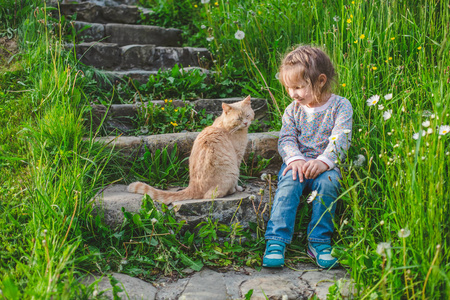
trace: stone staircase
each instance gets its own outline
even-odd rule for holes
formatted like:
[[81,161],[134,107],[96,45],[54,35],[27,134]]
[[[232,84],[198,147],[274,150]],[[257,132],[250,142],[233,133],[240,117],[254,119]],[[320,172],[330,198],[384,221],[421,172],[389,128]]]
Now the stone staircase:
[[[101,1],[60,3],[60,14],[68,17],[76,15],[74,25],[79,43],[66,45],[76,51],[78,59],[83,63],[100,69],[114,78],[128,77],[145,84],[150,74],[156,74],[160,69],[165,70],[181,64],[186,71],[192,68],[207,68],[212,55],[204,48],[182,47],[181,30],[138,24],[142,14],[147,14],[150,10],[137,7],[131,0],[105,0]],[[290,270],[274,270],[259,272],[252,269],[230,272],[223,274],[206,269],[166,286],[164,282],[147,283],[123,274],[114,275],[123,285],[131,299],[243,299],[250,289],[256,290],[250,299],[265,299],[262,290],[271,299],[306,299],[315,295],[322,299],[326,298],[327,290],[333,280],[345,277],[345,270],[317,271],[313,265],[301,265],[302,272],[298,273]],[[132,120],[144,111],[148,103],[134,103],[136,104],[92,105],[93,129],[103,126],[106,132],[116,131],[117,135],[97,137],[97,141],[103,142],[120,150],[127,156],[134,157],[142,155],[146,149],[154,152],[167,146],[171,150],[176,142],[181,157],[188,157],[198,132],[187,132],[167,134],[133,136],[127,135],[133,131]],[[265,181],[257,180],[246,183],[244,192],[219,199],[185,201],[173,204],[177,219],[187,221],[188,228],[192,229],[201,221],[209,217],[222,223],[239,222],[246,227],[249,221],[255,222],[257,213],[267,220],[268,212],[255,211],[255,204],[252,196],[264,189],[263,196],[258,198],[264,208],[273,196],[276,187]],[[125,185],[112,185],[99,192],[94,199],[96,206],[104,211],[107,224],[114,228],[118,227],[123,219],[122,207],[131,212],[138,212],[142,203],[142,195],[127,193]],[[269,167],[276,173],[282,163],[277,151],[278,132],[249,133],[249,141],[244,160],[254,157],[273,158]],[[192,101],[196,110],[204,110],[215,115],[220,115],[222,102],[234,102],[243,99],[239,97],[220,99],[199,99]],[[253,99],[252,104],[257,120],[264,120],[269,114],[266,99]],[[105,279],[99,283],[97,289],[102,290],[110,287]],[[211,285],[205,289],[204,278],[213,278]],[[185,102],[173,99],[173,106],[182,106]],[[164,106],[164,101],[160,100],[152,103]],[[106,293],[107,297],[112,299],[112,293]]]

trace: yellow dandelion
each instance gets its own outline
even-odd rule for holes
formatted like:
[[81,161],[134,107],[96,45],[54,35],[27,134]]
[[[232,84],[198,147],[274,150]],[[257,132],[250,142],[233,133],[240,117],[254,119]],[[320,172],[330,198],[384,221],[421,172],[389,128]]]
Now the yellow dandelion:
[[217,2],[215,2],[215,5],[218,6],[220,4]]
[[385,60],[385,63],[388,63],[388,60]]
[[161,110],[165,110],[165,108],[163,107],[161,107]]
[[347,19],[347,23],[351,23],[351,19],[349,19],[351,18]]
[[175,109],[174,112],[178,112],[178,109]]
[[354,42],[355,44],[359,42],[357,41],[356,39]]
[[173,101],[174,100],[169,100],[169,103],[172,103]]
[[346,87],[346,84],[344,83],[343,82],[342,87]]
[[355,1],[350,2],[353,4],[355,4]]
[[195,8],[197,8],[199,6],[195,4],[194,7]]
[[168,101],[168,99],[165,99],[164,102],[167,103]]
[[169,123],[175,127],[179,125],[175,122],[171,122]]
[[373,65],[372,70],[377,70],[377,68],[378,67],[374,66]]
[[391,37],[391,40],[395,40],[395,37]]
[[261,15],[263,13],[260,11],[258,11],[258,14]]
[[389,57],[388,60],[392,60],[392,57]]
[[365,37],[364,33],[363,35],[362,33],[360,36],[360,39],[364,39]]
[[351,13],[350,18],[353,18],[353,15]]
[[417,49],[420,50],[423,48],[419,46]]

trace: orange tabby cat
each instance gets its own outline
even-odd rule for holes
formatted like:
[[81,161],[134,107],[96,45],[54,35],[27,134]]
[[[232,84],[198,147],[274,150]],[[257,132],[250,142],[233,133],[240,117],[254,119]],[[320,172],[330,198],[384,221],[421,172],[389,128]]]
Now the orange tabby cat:
[[237,190],[242,191],[242,187],[238,186],[239,168],[244,155],[248,140],[247,133],[251,122],[254,118],[254,112],[251,107],[251,99],[249,95],[244,100],[230,104],[222,104],[223,111],[222,115],[217,118],[212,125],[207,127],[199,134],[194,142],[189,160],[190,180],[189,185],[186,189],[176,192],[165,191],[156,189],[142,182],[137,182],[131,183],[128,187],[129,192],[144,194],[148,194],[152,199],[168,204],[175,201],[193,199],[207,199],[221,197],[233,193]]

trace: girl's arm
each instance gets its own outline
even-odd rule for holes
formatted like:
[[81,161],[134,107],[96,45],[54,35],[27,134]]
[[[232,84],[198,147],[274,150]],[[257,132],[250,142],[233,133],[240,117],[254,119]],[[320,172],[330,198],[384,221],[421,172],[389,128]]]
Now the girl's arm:
[[328,145],[325,150],[317,159],[322,161],[328,165],[330,169],[334,169],[336,161],[344,161],[351,141],[352,119],[353,112],[351,104],[348,100],[344,98],[341,102],[338,108],[334,126],[329,141]]
[[280,131],[278,145],[278,150],[285,164],[287,165],[293,161],[302,159],[306,160],[304,156],[299,149],[299,145],[298,138],[301,133],[297,127],[295,120],[294,107],[294,103],[291,103],[286,109],[283,116],[282,121],[282,127]]

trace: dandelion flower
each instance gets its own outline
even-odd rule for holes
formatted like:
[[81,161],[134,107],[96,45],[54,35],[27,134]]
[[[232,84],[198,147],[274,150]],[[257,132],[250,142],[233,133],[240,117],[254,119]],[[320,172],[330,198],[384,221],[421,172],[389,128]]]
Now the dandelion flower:
[[417,49],[420,50],[423,48],[419,46]]
[[250,195],[249,198],[249,200],[254,201],[256,198],[256,196],[254,195]]
[[390,243],[382,242],[377,245],[377,247],[376,252],[381,256],[385,257],[388,250],[390,250],[391,246]]
[[352,131],[349,129],[345,129],[343,130],[344,134],[348,134]]
[[158,222],[159,221],[155,218],[152,218],[151,221],[152,224],[154,224]]
[[390,57],[389,56],[388,60],[392,60],[394,58]]
[[206,4],[210,2],[210,0],[201,0],[202,5],[203,4]]
[[212,37],[208,37],[205,39],[209,42],[213,41],[214,39],[214,37],[210,36]]
[[197,8],[199,6],[195,4],[194,7],[195,8]]
[[348,224],[348,220],[346,219],[343,221],[344,225],[347,225]]
[[368,106],[372,106],[376,104],[377,104],[380,98],[380,96],[378,95],[374,95],[372,96],[366,101]]
[[392,99],[393,95],[392,93],[388,94],[387,94],[384,96],[385,100],[389,100]]
[[373,65],[372,70],[377,70],[377,68],[378,67],[374,66]]
[[398,232],[398,236],[401,238],[405,238],[409,237],[411,233],[409,229],[402,229]]
[[392,114],[392,110],[387,110],[383,113],[383,117],[385,121],[391,118]]
[[264,181],[265,181],[269,178],[268,177],[267,173],[263,173],[261,176],[261,180]]
[[391,37],[391,40],[395,40],[395,37]]
[[344,83],[343,82],[342,87],[345,87],[347,85]]
[[165,108],[163,107],[161,107],[161,110],[165,110]]
[[312,203],[312,202],[316,197],[318,193],[318,192],[316,189],[314,192],[313,190],[307,200],[307,203]]
[[243,31],[239,30],[235,33],[235,37],[237,40],[241,40],[244,39],[245,35],[245,33]]
[[206,29],[207,27],[206,26],[202,24],[201,27],[201,29]]
[[347,18],[347,23],[351,24],[350,23],[352,22],[350,18],[348,20]]
[[[421,133],[414,133],[413,135],[413,139],[416,140],[419,138],[420,134]],[[420,135],[424,136],[426,133],[423,129],[422,131],[422,134]]]
[[439,135],[446,135],[449,131],[450,133],[450,126],[448,125],[443,125],[439,127]]
[[383,221],[385,220],[381,220],[380,223],[381,226],[383,226],[385,222]]
[[220,4],[217,2],[213,3],[217,6]]
[[171,122],[169,123],[175,127],[179,125],[175,122]]
[[360,39],[364,39],[365,37],[364,33],[363,35],[362,33],[360,36]]
[[337,140],[339,135],[333,135],[329,137],[329,141],[332,142],[336,141]]

